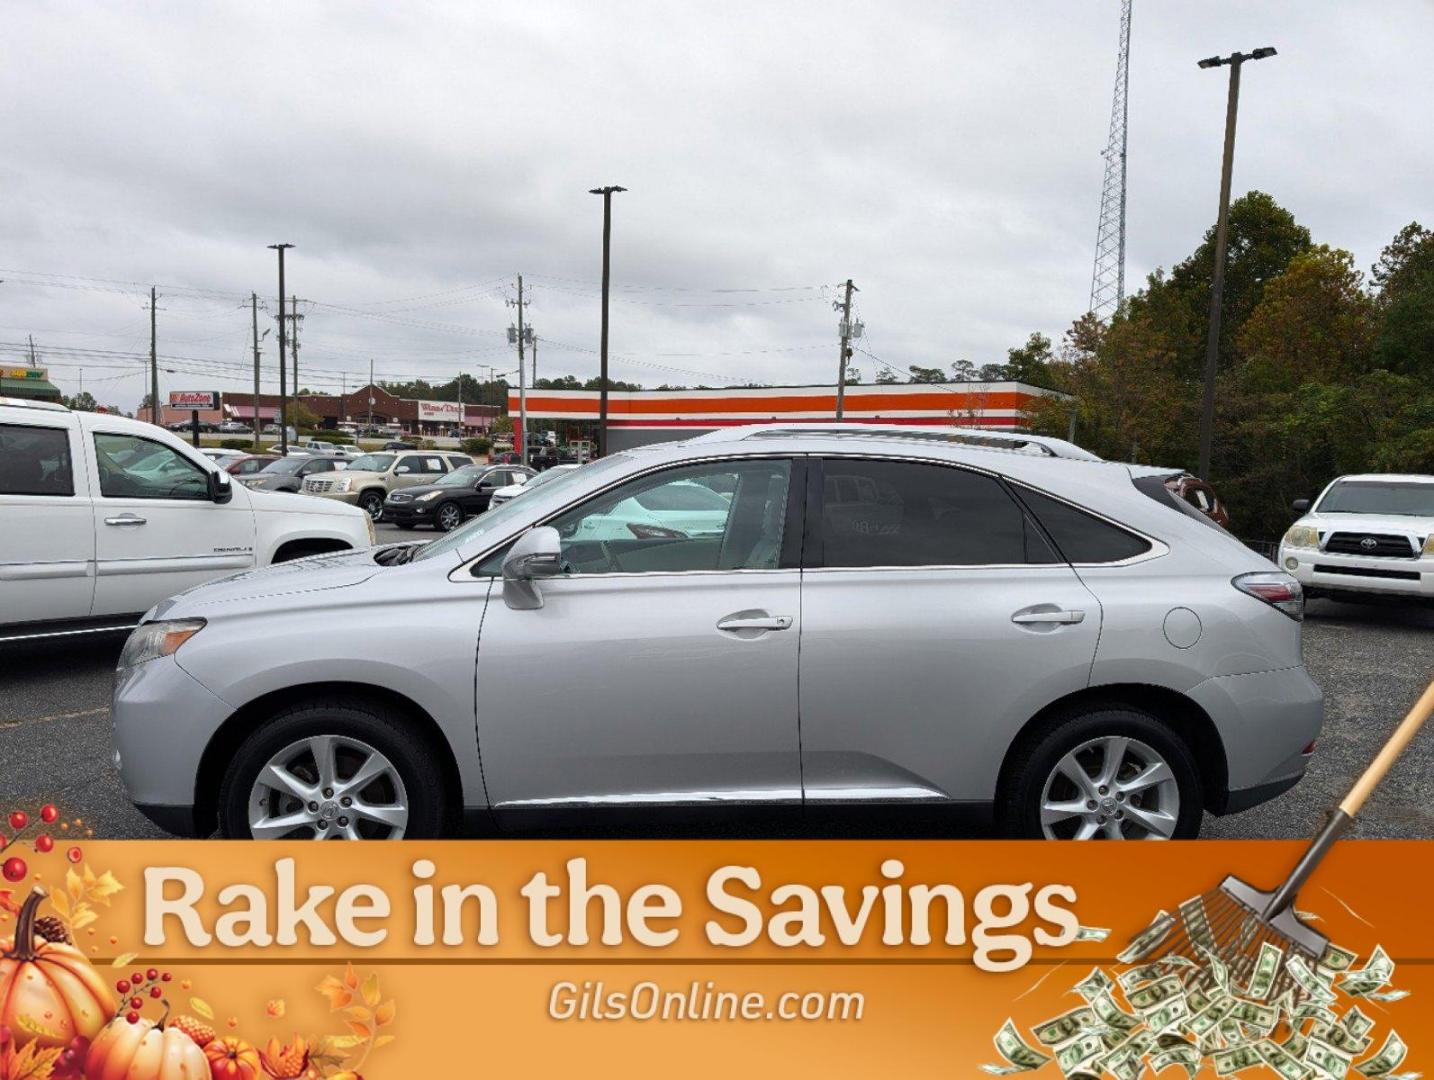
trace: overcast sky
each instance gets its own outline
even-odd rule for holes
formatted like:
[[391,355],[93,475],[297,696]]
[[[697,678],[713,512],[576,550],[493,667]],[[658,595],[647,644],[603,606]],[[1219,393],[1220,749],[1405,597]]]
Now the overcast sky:
[[[56,381],[73,393],[83,364],[86,390],[130,410],[144,391],[148,283],[160,284],[161,390],[250,387],[248,294],[276,292],[275,240],[290,241],[289,285],[305,302],[300,364],[307,387],[361,384],[371,357],[381,378],[513,370],[517,358],[505,341],[516,274],[525,274],[540,342],[539,375],[596,375],[602,202],[586,189],[611,182],[631,189],[614,198],[612,376],[644,383],[831,382],[835,371],[836,283],[854,278],[869,351],[895,366],[998,362],[1033,329],[1056,336],[1087,306],[1117,42],[1119,0],[907,3],[253,3],[7,4],[0,76],[0,360],[13,363],[31,332]],[[1273,44],[1280,54],[1244,71],[1234,190],[1268,190],[1322,241],[1351,249],[1364,269],[1402,223],[1434,219],[1433,65],[1434,3],[1135,1],[1130,88],[1128,283],[1189,253],[1214,217],[1227,75],[1195,68],[1199,57]],[[276,389],[273,335],[265,343],[265,389]],[[878,366],[857,354],[868,382]]]

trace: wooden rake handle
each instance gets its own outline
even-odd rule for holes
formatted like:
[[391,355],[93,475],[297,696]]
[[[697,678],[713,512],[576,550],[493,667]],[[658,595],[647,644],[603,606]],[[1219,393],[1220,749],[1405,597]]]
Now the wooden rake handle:
[[1351,818],[1356,816],[1373,790],[1384,778],[1398,758],[1434,710],[1434,682],[1431,682],[1373,761],[1359,778],[1339,806],[1339,810]]

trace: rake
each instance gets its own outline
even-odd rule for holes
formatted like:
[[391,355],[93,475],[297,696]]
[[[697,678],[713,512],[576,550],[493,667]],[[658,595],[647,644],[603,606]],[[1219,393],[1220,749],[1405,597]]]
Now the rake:
[[[1205,959],[1214,955],[1228,970],[1230,985],[1248,986],[1264,943],[1281,949],[1280,965],[1263,1000],[1274,1001],[1291,989],[1297,998],[1305,995],[1303,990],[1286,965],[1291,956],[1301,956],[1312,973],[1330,943],[1328,938],[1300,920],[1293,907],[1298,892],[1337,841],[1348,831],[1364,803],[1434,710],[1434,682],[1431,683],[1360,777],[1283,882],[1273,891],[1262,891],[1233,875],[1227,876],[1217,889],[1182,904],[1178,916],[1171,916],[1166,938],[1147,948],[1141,961],[1152,962],[1177,956],[1197,963],[1189,972],[1190,982],[1209,984],[1215,981]],[[1157,926],[1143,933],[1159,936]]]

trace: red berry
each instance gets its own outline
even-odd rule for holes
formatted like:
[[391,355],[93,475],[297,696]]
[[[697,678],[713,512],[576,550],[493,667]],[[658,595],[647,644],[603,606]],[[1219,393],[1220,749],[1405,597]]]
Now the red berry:
[[29,819],[27,814],[23,811],[13,811],[9,816],[9,823],[11,828],[17,832],[24,829],[28,824]]
[[72,863],[79,863],[83,857],[81,848],[77,846],[73,846],[67,850],[66,855],[67,859]]
[[143,974],[137,971],[131,975],[130,979],[131,983],[137,987],[143,982]]
[[136,996],[130,999],[129,1004],[132,1009],[139,1009],[143,1007],[144,1001],[142,997]]
[[158,986],[151,987],[150,994],[151,998],[158,999],[162,996],[162,988]]
[[41,808],[41,817],[42,821],[48,824],[53,823],[57,820],[59,815],[57,807],[53,804],[47,804]]
[[140,1017],[139,1012],[131,1011],[126,1014],[126,1019],[130,1024],[134,1024],[138,1023]]
[[5,878],[12,883],[21,881],[25,878],[28,872],[27,862],[18,856],[7,859],[0,870]]
[[168,982],[172,980],[172,974],[169,972],[164,972],[161,977],[161,981]]
[[116,984],[116,989],[119,994],[123,995],[128,993],[130,989],[130,984],[128,980],[124,979],[119,979]]
[[54,841],[49,835],[41,834],[35,839],[34,846],[37,852],[44,853],[48,853],[54,848]]
[[159,971],[155,968],[149,968],[146,973],[146,979],[149,981],[153,981],[159,978]]

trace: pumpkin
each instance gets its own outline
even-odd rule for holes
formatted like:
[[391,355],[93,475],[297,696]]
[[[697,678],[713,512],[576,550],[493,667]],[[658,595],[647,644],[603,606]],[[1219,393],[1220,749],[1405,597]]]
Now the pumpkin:
[[103,1029],[91,1045],[85,1064],[85,1080],[209,1080],[211,1073],[207,1054],[180,1028],[142,1018],[132,1023],[122,1016],[114,1019]]
[[0,944],[0,1026],[8,1027],[16,1049],[32,1041],[44,1048],[68,1046],[76,1037],[94,1039],[116,1008],[110,989],[77,947],[48,940],[35,934],[37,908],[47,893],[36,886],[21,908],[14,938]]
[[213,1080],[255,1080],[266,1075],[261,1071],[258,1051],[248,1043],[236,1037],[229,1036],[222,1038],[216,1038],[207,1043],[204,1048]]

